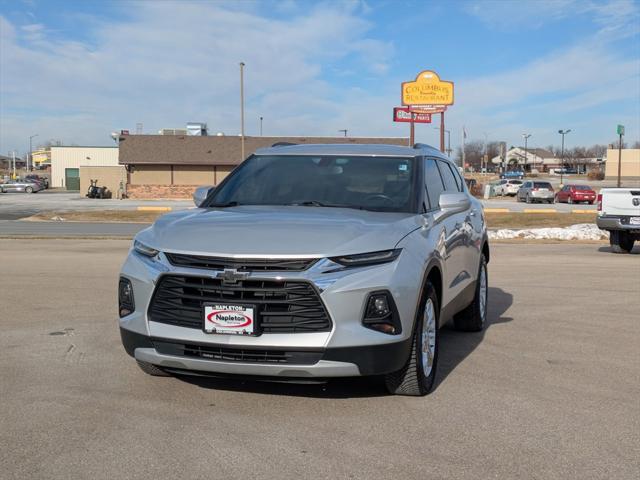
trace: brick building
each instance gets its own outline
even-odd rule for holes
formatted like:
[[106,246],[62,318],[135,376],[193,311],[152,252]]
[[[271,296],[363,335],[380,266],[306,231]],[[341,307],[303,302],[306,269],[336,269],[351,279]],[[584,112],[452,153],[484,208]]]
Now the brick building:
[[[196,187],[203,185],[217,185],[243,160],[241,152],[241,138],[237,136],[144,135],[124,135],[119,138],[119,163],[127,168],[127,193],[130,198],[189,198]],[[245,137],[245,156],[247,157],[257,149],[270,146],[277,142],[287,142],[299,144],[358,143],[408,145],[408,138],[325,137]]]

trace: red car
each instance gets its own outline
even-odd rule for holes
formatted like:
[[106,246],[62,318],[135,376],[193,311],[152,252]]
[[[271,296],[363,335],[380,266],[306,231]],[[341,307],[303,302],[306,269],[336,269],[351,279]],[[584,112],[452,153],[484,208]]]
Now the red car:
[[586,185],[566,185],[556,193],[556,202],[561,203],[565,202],[570,204],[583,202],[587,202],[592,205],[596,199],[596,192],[590,187]]

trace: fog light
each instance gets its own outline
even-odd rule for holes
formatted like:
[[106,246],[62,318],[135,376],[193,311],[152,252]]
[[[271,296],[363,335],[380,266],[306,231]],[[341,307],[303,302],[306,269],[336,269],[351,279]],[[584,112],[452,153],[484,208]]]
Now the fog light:
[[122,276],[119,281],[118,293],[119,307],[119,315],[121,318],[130,314],[135,310],[135,307],[133,289],[130,280]]
[[365,314],[363,320],[363,325],[368,328],[384,333],[393,335],[401,333],[401,325],[396,307],[391,294],[386,290],[381,292],[372,292],[367,299]]

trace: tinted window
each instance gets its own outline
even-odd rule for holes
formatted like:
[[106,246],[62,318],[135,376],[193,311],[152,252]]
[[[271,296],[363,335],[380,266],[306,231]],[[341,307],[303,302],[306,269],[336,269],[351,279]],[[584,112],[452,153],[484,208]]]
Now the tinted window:
[[417,209],[415,205],[414,159],[397,157],[302,156],[286,155],[252,156],[224,180],[205,203],[207,207],[218,205],[298,205],[355,208],[380,211],[413,212]]
[[436,164],[435,160],[427,159],[425,162],[425,187],[426,187],[431,210],[439,208],[439,200],[440,194],[444,192],[444,188],[440,174]]
[[459,191],[457,183],[453,174],[447,163],[439,161],[437,163],[441,173],[445,188],[446,192],[455,192]]
[[523,183],[522,181],[518,180],[510,180],[509,182],[510,184],[519,185]]
[[586,185],[577,185],[573,187],[576,189],[574,190],[591,190],[591,187],[590,187]]
[[534,184],[533,184],[535,188],[545,188],[550,189],[552,188],[550,183],[546,182],[534,182]]

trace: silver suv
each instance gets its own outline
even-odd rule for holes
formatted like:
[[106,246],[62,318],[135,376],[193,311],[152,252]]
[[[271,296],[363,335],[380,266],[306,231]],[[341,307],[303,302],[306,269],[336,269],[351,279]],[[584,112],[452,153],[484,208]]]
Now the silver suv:
[[184,374],[234,374],[276,379],[304,379],[372,375],[383,375],[389,392],[424,396],[434,385],[439,349],[439,327],[451,319],[459,330],[478,331],[486,324],[489,248],[481,203],[470,195],[455,165],[438,151],[428,146],[403,147],[387,145],[281,145],[256,151],[216,188],[199,189],[194,196],[198,208],[166,214],[137,235],[122,269],[119,284],[120,331],[124,347],[146,373],[153,375]]

